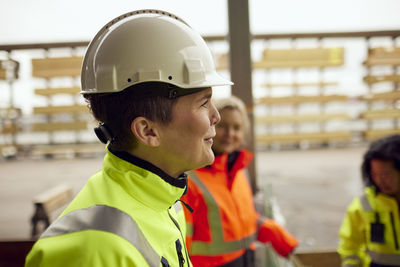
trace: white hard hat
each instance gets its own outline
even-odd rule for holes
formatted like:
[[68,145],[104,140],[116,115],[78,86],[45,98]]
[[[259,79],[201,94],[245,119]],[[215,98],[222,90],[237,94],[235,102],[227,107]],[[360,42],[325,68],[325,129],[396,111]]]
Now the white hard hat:
[[90,43],[83,61],[81,81],[83,94],[119,92],[133,85],[145,82],[164,82],[185,89],[209,87],[223,85],[232,85],[233,83],[221,77],[216,71],[211,53],[202,37],[181,19],[174,15],[164,11],[154,10],[138,10],[119,16],[107,24],[101,29]]

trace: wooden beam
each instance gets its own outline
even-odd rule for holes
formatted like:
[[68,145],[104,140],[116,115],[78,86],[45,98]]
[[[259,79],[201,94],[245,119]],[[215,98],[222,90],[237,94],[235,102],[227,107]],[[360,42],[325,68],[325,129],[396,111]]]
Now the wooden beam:
[[400,129],[376,129],[372,130],[368,130],[363,132],[364,137],[369,141],[374,141],[380,138],[382,138],[386,136],[396,134],[400,134]]
[[349,120],[350,116],[346,113],[338,113],[334,114],[300,114],[280,116],[271,116],[267,115],[262,117],[257,117],[256,119],[256,123],[259,124],[272,124],[289,123],[312,122],[325,122],[331,120]]
[[257,104],[268,104],[272,105],[281,104],[292,104],[308,103],[313,102],[320,103],[324,103],[336,101],[348,101],[348,96],[346,95],[332,95],[310,96],[305,96],[301,95],[303,96],[298,96],[276,97],[267,97],[259,98],[257,102]]
[[33,123],[32,126],[32,131],[36,132],[43,131],[53,132],[56,131],[70,131],[87,130],[88,126],[86,121],[76,121],[72,122],[59,122],[39,123]]
[[364,65],[369,66],[388,65],[392,66],[396,66],[400,65],[400,58],[396,58],[392,57],[394,58],[369,58],[365,61],[363,63]]
[[373,94],[366,95],[361,97],[361,99],[369,102],[378,101],[391,101],[400,100],[400,91],[388,91],[390,92],[386,92]]
[[32,59],[32,77],[48,78],[59,77],[71,76],[75,77],[76,76],[80,76],[83,57],[72,56],[72,57],[45,58]]
[[400,65],[400,47],[378,47],[376,48],[370,48],[368,51],[368,56],[367,60],[362,63],[367,66],[384,65],[391,65],[395,66]]
[[7,72],[6,69],[0,68],[0,80],[6,80],[7,74],[6,76]]
[[400,118],[400,109],[386,109],[384,110],[372,110],[366,111],[360,114],[360,117],[363,118],[370,120],[379,119],[398,118]]
[[368,75],[363,78],[363,79],[366,83],[371,85],[372,84],[383,82],[387,82],[400,83],[400,74],[393,74],[391,75]]
[[66,87],[64,88],[38,88],[34,90],[34,92],[36,95],[49,96],[61,94],[78,95],[81,90],[81,88],[79,87]]
[[303,141],[315,142],[315,141],[319,142],[338,141],[350,141],[351,137],[351,132],[347,131],[338,131],[336,132],[325,132],[303,133],[279,134],[265,134],[257,136],[257,142],[261,144],[269,144],[277,142],[280,143],[297,143]]
[[[349,31],[345,32],[322,32],[298,33],[270,34],[255,34],[251,35],[251,39],[256,40],[281,39],[313,38],[319,39],[326,38],[344,38],[355,37],[359,38],[380,37],[390,37],[395,38],[400,36],[400,30],[386,30],[382,31],[359,31],[353,32]],[[19,44],[14,44],[0,45],[0,50],[5,51],[19,50],[40,49],[45,49],[73,47],[85,47],[89,45],[89,41],[82,41],[80,42],[61,42],[41,43]],[[225,35],[209,35],[202,37],[207,41],[226,41],[229,37]]]
[[333,251],[317,251],[303,252],[299,252],[295,253],[295,255],[301,263],[303,266],[312,267],[321,267],[319,266],[328,267],[337,267],[341,266],[341,261],[340,256],[336,251],[332,250]]
[[339,66],[343,65],[344,61],[344,47],[335,47],[333,48],[318,48],[296,49],[265,49],[263,53],[263,57],[261,61],[253,62],[253,68],[260,68],[264,69],[277,68],[298,68],[302,67],[306,68],[313,67],[328,67]]
[[42,194],[38,195],[33,199],[33,203],[36,204],[42,204],[46,211],[47,212],[49,213],[60,207],[68,202],[72,199],[72,187],[68,186],[69,185],[62,184],[42,193]]
[[53,114],[72,113],[88,113],[89,111],[88,107],[85,105],[73,105],[69,106],[54,106],[34,107],[33,109],[33,113],[36,114],[45,114],[49,115]]
[[46,145],[34,145],[31,152],[33,156],[48,155],[64,155],[73,153],[74,154],[78,153],[83,154],[87,154],[100,153],[105,152],[105,145],[100,143],[94,143],[92,144],[68,144]]
[[337,86],[338,84],[338,82],[326,82],[320,81],[322,82],[304,82],[286,83],[265,83],[261,85],[264,87],[289,87],[293,88],[298,87],[303,87],[307,86],[311,87],[314,86],[318,87],[333,86]]

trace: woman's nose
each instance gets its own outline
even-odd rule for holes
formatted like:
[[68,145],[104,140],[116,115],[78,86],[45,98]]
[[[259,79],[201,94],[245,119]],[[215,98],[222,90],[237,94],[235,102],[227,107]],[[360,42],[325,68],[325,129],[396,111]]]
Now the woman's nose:
[[211,125],[216,125],[221,119],[220,115],[218,111],[214,105],[213,103],[212,105],[210,113],[211,111]]

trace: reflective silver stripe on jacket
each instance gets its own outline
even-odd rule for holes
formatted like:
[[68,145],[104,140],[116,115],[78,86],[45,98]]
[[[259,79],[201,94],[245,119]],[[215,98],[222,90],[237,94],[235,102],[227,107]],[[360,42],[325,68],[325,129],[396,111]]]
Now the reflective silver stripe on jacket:
[[352,266],[360,266],[362,263],[362,261],[360,257],[356,255],[350,255],[343,258],[342,257],[342,262],[345,262],[345,264],[341,266],[343,267]]
[[174,209],[177,214],[182,210],[182,205],[178,200],[173,206]]
[[363,194],[360,198],[360,200],[363,210],[368,212],[373,211],[373,210],[370,204],[366,194]]
[[97,205],[73,211],[54,221],[48,229],[44,232],[40,238],[44,238],[75,232],[87,230],[96,230],[103,231],[115,234],[123,238],[129,242],[139,251],[150,266],[159,267],[160,265],[161,258],[152,247],[132,217],[126,213],[118,209],[103,205]]
[[372,262],[378,264],[386,265],[391,266],[400,266],[400,254],[387,254],[379,253],[371,251],[367,251],[367,252],[371,258]]
[[195,173],[191,171],[187,173],[196,185],[200,187],[204,195],[204,199],[208,207],[208,219],[211,235],[211,242],[206,242],[195,240],[192,241],[190,252],[193,255],[218,255],[223,253],[227,253],[249,248],[251,243],[255,240],[255,234],[253,234],[240,240],[230,241],[225,241],[223,237],[223,230],[220,213],[218,208],[210,208],[213,207],[218,207],[217,203],[205,185],[203,184]]

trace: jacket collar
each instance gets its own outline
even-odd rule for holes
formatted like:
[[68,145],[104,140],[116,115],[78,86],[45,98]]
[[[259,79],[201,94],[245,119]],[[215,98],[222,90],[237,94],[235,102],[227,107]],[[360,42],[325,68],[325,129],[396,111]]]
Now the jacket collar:
[[[241,150],[236,151],[229,155],[227,154],[223,154],[216,156],[214,162],[207,168],[211,168],[216,170],[219,171],[229,172],[229,176],[234,177],[237,171],[247,168],[253,158],[253,154],[249,151],[245,149],[241,149]],[[228,170],[228,158],[234,153],[235,153],[235,157],[234,161],[230,170]]]
[[167,209],[175,203],[185,192],[187,185],[187,176],[184,174],[177,178],[173,178],[160,169],[149,162],[136,157],[126,152],[116,151],[108,148],[104,161],[103,166],[104,171],[108,174],[108,176],[122,186],[125,191],[134,198],[152,208],[162,210]]

